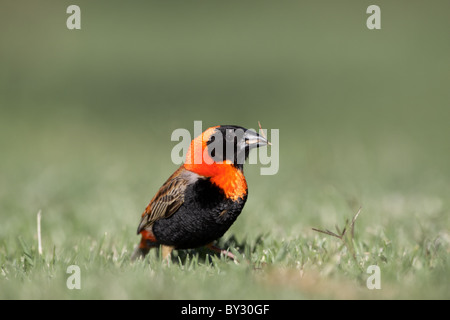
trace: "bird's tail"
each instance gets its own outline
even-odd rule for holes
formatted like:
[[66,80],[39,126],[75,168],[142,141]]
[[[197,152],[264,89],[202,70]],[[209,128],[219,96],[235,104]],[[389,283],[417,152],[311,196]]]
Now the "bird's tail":
[[146,255],[147,255],[151,248],[149,247],[140,248],[142,247],[140,245],[136,247],[131,257],[132,262],[133,261],[141,259],[144,259]]
[[131,260],[134,261],[138,259],[144,259],[146,255],[147,255],[151,248],[157,246],[155,240],[154,234],[145,230],[141,232],[142,237],[140,242],[138,246],[135,249],[131,257]]
[[135,249],[131,257],[131,260],[134,261],[138,259],[144,259],[150,250],[150,249],[158,246],[158,244],[154,235],[152,231],[147,230],[143,229],[145,230],[140,231],[141,237],[142,235],[141,240],[139,244]]

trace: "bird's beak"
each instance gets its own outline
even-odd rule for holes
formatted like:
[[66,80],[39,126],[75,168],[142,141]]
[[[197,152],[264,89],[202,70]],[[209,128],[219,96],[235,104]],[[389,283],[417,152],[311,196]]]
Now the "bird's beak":
[[253,131],[247,130],[244,135],[245,141],[245,145],[250,149],[251,149],[267,145],[271,145],[271,143],[264,137],[260,135]]

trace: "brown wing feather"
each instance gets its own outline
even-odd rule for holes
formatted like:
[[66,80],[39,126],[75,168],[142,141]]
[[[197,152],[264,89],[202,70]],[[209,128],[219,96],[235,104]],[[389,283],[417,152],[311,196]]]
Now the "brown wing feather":
[[[141,221],[138,227],[138,234],[143,230],[151,226],[156,220],[167,218],[174,214],[184,202],[184,194],[187,186],[195,180],[198,176],[189,171],[185,170],[183,166],[182,166],[165,182],[151,201],[142,215]],[[197,176],[195,178],[191,175]]]

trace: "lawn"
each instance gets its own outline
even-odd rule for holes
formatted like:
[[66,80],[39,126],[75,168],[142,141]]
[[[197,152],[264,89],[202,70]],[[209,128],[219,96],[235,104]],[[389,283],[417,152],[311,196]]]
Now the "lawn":
[[[78,1],[82,11],[82,30],[70,31],[65,27],[66,3],[32,2],[26,7],[10,2],[0,13],[0,151],[0,299],[433,299],[450,299],[450,149],[448,141],[450,134],[450,57],[448,1],[437,1],[433,7],[418,1],[379,2],[383,19],[382,30],[368,30],[365,25],[367,4],[350,0],[342,3],[286,2],[284,6],[261,0],[256,8],[248,2],[163,4],[149,1],[132,7],[113,0],[105,12],[106,1]],[[203,120],[203,128],[220,124],[233,124],[254,128],[260,120],[264,128],[279,130],[279,171],[274,175],[260,175],[261,164],[246,164],[245,171],[249,187],[249,199],[239,219],[218,243],[239,256],[239,264],[201,249],[175,252],[169,264],[162,262],[156,249],[144,261],[130,262],[130,256],[139,239],[135,232],[143,209],[169,175],[178,167],[171,160],[171,132],[180,127],[193,132],[194,120]],[[69,290],[67,267],[75,265],[80,268],[81,289]],[[368,289],[369,266],[379,266],[381,289]],[[348,221],[345,241],[312,229],[342,231]],[[41,210],[42,255],[38,252],[37,214]],[[351,238],[348,224],[360,209]]]

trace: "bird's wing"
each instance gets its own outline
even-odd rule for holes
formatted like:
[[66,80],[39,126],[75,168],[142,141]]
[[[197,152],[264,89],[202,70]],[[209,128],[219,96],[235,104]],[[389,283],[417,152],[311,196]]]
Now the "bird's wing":
[[167,218],[174,214],[184,202],[184,196],[187,186],[195,181],[198,176],[187,170],[182,166],[169,178],[159,190],[145,210],[138,228],[138,234],[143,230],[152,225],[156,220]]

